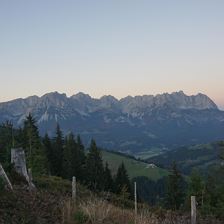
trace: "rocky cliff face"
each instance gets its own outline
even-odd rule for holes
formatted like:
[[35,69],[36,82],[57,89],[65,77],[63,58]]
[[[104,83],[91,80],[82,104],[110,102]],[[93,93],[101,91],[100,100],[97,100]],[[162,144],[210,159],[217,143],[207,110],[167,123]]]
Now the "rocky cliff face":
[[18,99],[0,104],[0,121],[11,120],[15,125],[20,126],[28,113],[32,113],[35,117],[40,127],[41,133],[47,132],[53,134],[57,121],[66,133],[71,130],[81,134],[87,142],[93,136],[103,146],[110,148],[121,150],[146,150],[151,147],[174,147],[181,144],[186,144],[199,143],[205,141],[215,140],[224,137],[224,112],[220,111],[212,100],[204,94],[198,94],[194,96],[187,96],[181,91],[170,94],[166,93],[154,96],[150,95],[138,96],[133,97],[129,96],[119,100],[111,96],[104,96],[99,99],[93,98],[87,94],[81,93],[68,97],[64,94],[60,94],[56,92],[46,94],[42,97],[32,96],[25,99]]

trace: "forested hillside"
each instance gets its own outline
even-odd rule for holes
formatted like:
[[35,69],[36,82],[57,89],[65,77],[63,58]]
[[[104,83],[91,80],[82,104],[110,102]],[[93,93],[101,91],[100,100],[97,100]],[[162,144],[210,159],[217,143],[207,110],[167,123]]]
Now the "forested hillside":
[[157,165],[166,169],[170,167],[175,160],[177,164],[181,171],[188,175],[190,174],[193,168],[200,170],[201,173],[207,174],[209,170],[217,166],[221,165],[220,155],[222,152],[222,144],[224,144],[221,141],[208,144],[193,145],[193,146],[178,148],[174,150],[164,152],[157,156],[150,157],[149,159],[146,159],[147,162],[156,164]]
[[[110,224],[115,223],[127,223],[131,223],[136,219],[139,224],[143,223],[142,219],[147,220],[150,215],[156,223],[179,223],[181,219],[189,221],[189,202],[191,195],[195,195],[198,203],[198,211],[200,223],[220,223],[223,219],[224,191],[224,171],[222,166],[224,146],[223,142],[216,143],[220,150],[218,163],[214,170],[210,170],[206,176],[202,176],[197,170],[193,170],[190,176],[183,175],[176,161],[166,170],[121,154],[104,151],[101,151],[93,139],[87,148],[85,148],[79,135],[71,133],[65,135],[60,128],[59,123],[55,128],[54,137],[45,136],[41,137],[35,120],[30,113],[25,120],[21,128],[14,128],[12,123],[6,122],[0,126],[0,162],[12,184],[13,190],[7,189],[4,178],[0,177],[0,223],[74,223],[78,224],[87,223],[106,223]],[[11,149],[20,147],[25,151],[26,163],[27,168],[32,171],[33,181],[36,187],[36,191],[31,191],[27,186],[27,181],[16,172],[16,168],[11,162]],[[76,206],[71,199],[71,181],[73,176],[77,178],[78,184]],[[133,216],[134,200],[133,182],[137,182],[137,192],[139,207],[139,217]],[[92,216],[100,211],[98,219]],[[151,224],[152,220],[145,222]],[[98,207],[99,211],[93,210]]]

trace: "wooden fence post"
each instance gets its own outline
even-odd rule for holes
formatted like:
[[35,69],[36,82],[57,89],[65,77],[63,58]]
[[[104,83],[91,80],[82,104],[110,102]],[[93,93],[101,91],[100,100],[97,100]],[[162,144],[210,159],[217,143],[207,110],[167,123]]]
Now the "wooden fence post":
[[191,224],[196,224],[196,197],[195,196],[191,196]]
[[74,201],[75,203],[76,201],[76,178],[77,177],[73,176],[72,181],[72,198]]
[[135,205],[135,224],[137,223],[137,185],[135,181],[134,184],[134,191]]

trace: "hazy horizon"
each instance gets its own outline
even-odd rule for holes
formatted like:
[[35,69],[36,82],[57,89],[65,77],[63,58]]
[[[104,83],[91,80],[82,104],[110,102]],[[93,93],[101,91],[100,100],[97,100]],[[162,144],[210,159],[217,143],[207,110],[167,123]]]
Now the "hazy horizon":
[[56,91],[70,95],[79,92],[83,92],[98,98],[103,95],[111,95],[120,98],[130,95],[154,95],[166,92],[170,93],[182,90],[188,95],[194,95],[200,92],[209,96],[220,108],[224,109],[224,66],[223,62],[224,56],[224,1],[219,0],[211,1],[204,0],[181,2],[177,0],[165,1],[128,0],[107,2],[102,0],[90,1],[74,1],[44,0],[34,1],[23,0],[19,1],[5,1],[0,3],[0,76],[1,80],[0,87],[0,103],[17,98],[23,98],[33,95],[41,96],[46,93]]

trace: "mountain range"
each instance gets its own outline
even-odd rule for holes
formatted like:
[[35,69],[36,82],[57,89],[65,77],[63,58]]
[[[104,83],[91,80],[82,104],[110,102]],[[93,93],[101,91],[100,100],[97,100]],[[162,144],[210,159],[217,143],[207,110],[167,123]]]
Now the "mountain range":
[[219,140],[224,138],[224,111],[219,110],[216,104],[207,96],[201,93],[192,96],[188,96],[182,91],[179,92],[159,94],[155,96],[151,95],[135,96],[136,97],[128,96],[119,100],[112,96],[104,96],[99,99],[94,98],[82,92],[67,98],[66,94],[61,94],[57,92],[48,93],[40,97],[36,96],[31,96],[24,99],[20,98],[7,102],[0,103],[0,123],[8,120],[12,121],[15,126],[22,126],[25,117],[30,113],[34,116],[36,120],[42,135],[48,132],[49,135],[54,135],[56,124],[59,123],[65,135],[72,130],[76,134],[80,134],[86,144],[91,138],[95,138],[99,145],[109,149],[132,153],[147,151],[153,148],[170,149],[185,145],[202,143]]

